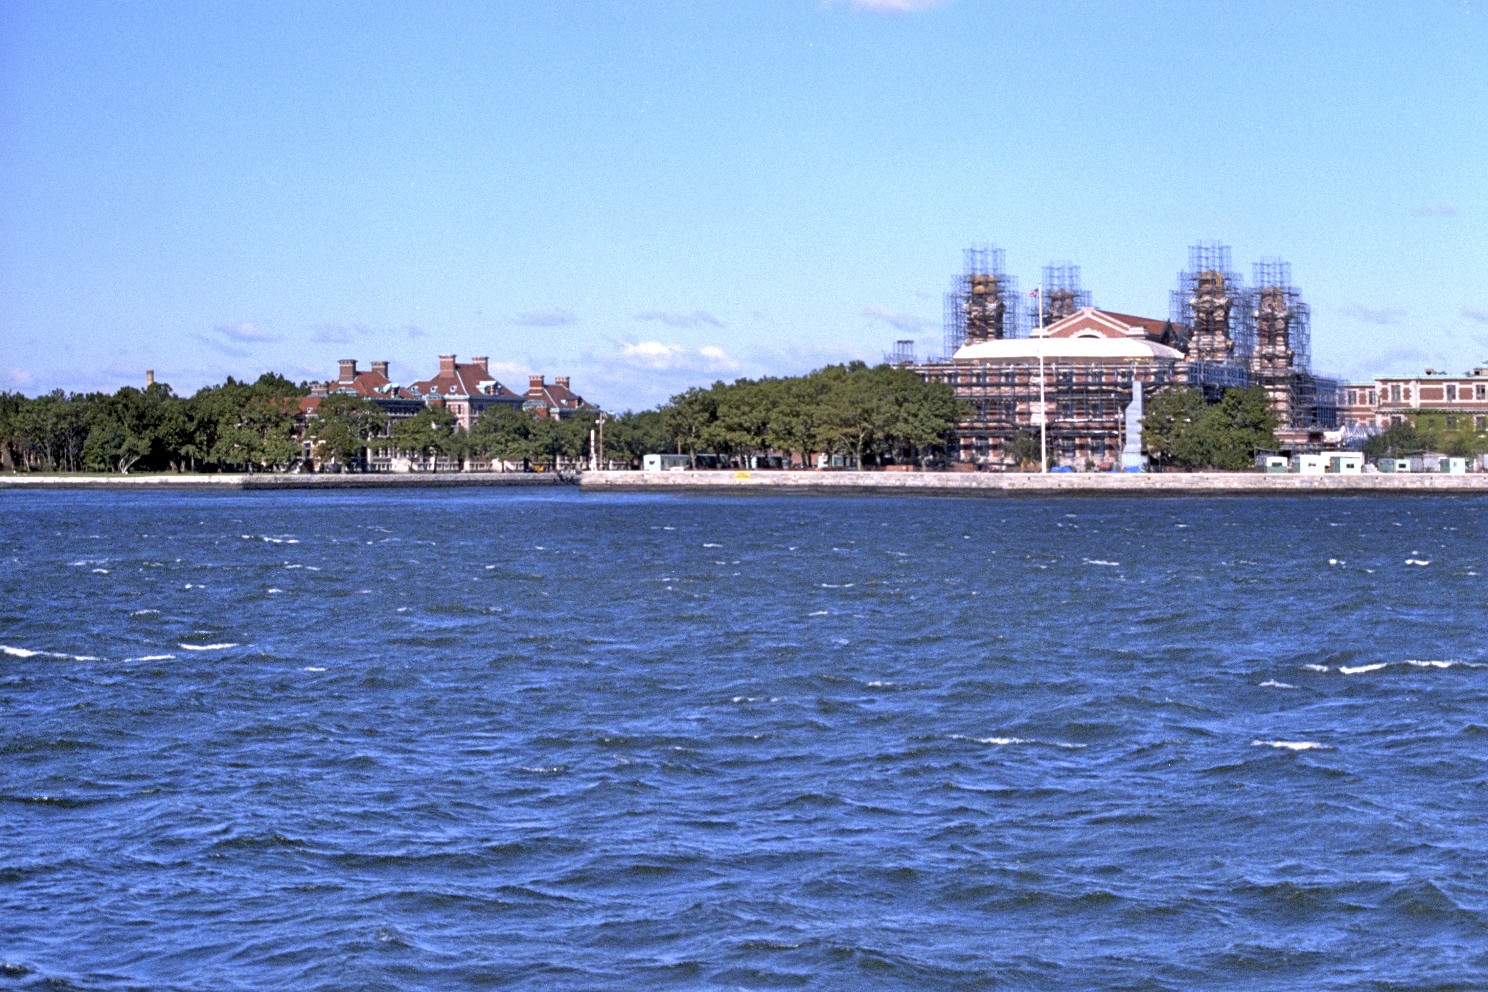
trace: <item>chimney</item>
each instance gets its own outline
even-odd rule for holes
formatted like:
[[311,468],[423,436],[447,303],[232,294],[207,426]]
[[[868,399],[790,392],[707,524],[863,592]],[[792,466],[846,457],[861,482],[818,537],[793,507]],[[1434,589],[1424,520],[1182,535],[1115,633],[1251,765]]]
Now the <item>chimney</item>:
[[554,378],[556,386],[566,389],[570,388],[570,376],[558,376]]
[[456,356],[452,354],[439,356],[440,369],[438,373],[442,376],[451,376],[455,374]]
[[470,358],[471,363],[479,369],[482,374],[489,375],[488,364],[489,360],[487,356],[478,356]]
[[389,361],[375,361],[371,363],[373,373],[381,376],[385,378],[389,377]]
[[155,378],[153,369],[146,370],[145,379],[147,389],[155,384]]
[[339,381],[343,383],[349,383],[354,380],[357,374],[357,361],[354,359],[343,359],[339,361]]
[[529,375],[529,391],[545,389],[545,377],[542,375]]

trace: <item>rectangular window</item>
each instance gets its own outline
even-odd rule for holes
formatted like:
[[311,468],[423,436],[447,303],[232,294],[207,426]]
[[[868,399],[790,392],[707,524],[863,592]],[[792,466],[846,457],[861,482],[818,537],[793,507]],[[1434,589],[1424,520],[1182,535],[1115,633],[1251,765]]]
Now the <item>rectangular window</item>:
[[1446,400],[1449,402],[1456,402],[1457,398],[1457,386],[1454,384],[1446,384]]
[[1396,403],[1402,402],[1402,390],[1400,384],[1392,384],[1390,387],[1390,392],[1391,402]]
[[1476,387],[1476,396],[1478,400],[1483,400],[1488,399],[1488,385],[1483,385],[1481,384]]

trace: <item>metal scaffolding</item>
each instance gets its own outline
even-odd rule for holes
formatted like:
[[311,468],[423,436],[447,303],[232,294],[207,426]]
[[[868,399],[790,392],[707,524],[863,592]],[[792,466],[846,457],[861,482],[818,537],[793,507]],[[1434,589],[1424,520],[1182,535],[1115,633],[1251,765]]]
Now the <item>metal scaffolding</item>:
[[1202,242],[1189,248],[1189,267],[1179,275],[1179,288],[1171,294],[1172,323],[1188,328],[1187,352],[1189,360],[1213,363],[1248,362],[1254,348],[1254,329],[1246,290],[1240,276],[1232,270],[1229,246],[1214,242]]
[[913,366],[916,362],[915,340],[911,339],[900,339],[895,341],[894,348],[890,351],[884,353],[884,363],[893,366]]
[[[1005,273],[1002,249],[978,246],[964,251],[964,267],[945,299],[945,356],[916,362],[911,341],[899,341],[884,360],[910,366],[925,379],[950,384],[969,416],[955,427],[955,459],[989,468],[1025,467],[1038,458],[1040,424],[1046,428],[1050,463],[1075,467],[1120,467],[1125,437],[1125,410],[1132,401],[1134,381],[1142,381],[1147,396],[1172,385],[1198,389],[1209,403],[1218,402],[1229,389],[1263,386],[1277,417],[1279,439],[1296,450],[1322,447],[1324,431],[1338,427],[1341,383],[1314,373],[1310,365],[1310,312],[1284,261],[1268,259],[1253,265],[1252,288],[1232,269],[1229,246],[1211,242],[1193,245],[1172,297],[1170,323],[1130,317],[1149,341],[1174,346],[1183,356],[1112,362],[1102,357],[1050,359],[1042,365],[1026,357],[953,360],[964,344],[1025,336],[1038,320],[1037,302],[1020,296],[1015,281]],[[1042,269],[1045,326],[1092,305],[1091,294],[1081,287],[1079,266],[1059,261]]]
[[944,347],[948,359],[964,344],[1024,336],[1016,280],[1005,274],[1003,249],[987,246],[976,246],[964,250],[963,273],[955,278],[945,300]]
[[[1043,267],[1042,272],[1043,319],[1045,326],[1072,315],[1083,307],[1092,306],[1091,292],[1081,288],[1081,270],[1078,265],[1066,261],[1052,263]],[[1039,301],[1035,299],[1028,303],[1026,324],[1031,328],[1037,327],[1039,319]]]

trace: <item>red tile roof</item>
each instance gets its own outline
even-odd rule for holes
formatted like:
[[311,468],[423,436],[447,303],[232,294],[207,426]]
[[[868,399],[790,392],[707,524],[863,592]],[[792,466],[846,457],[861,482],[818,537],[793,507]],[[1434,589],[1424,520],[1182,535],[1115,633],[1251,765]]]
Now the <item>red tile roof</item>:
[[411,384],[408,389],[415,394],[427,397],[476,396],[498,397],[514,401],[521,399],[517,394],[495,380],[491,375],[485,362],[471,363],[458,363],[442,358],[440,372],[434,377]]
[[566,376],[558,377],[554,383],[547,383],[544,376],[532,376],[529,380],[529,388],[524,397],[524,407],[534,408],[561,415],[582,410],[598,410],[597,406],[588,402],[572,391],[568,384],[569,380]]

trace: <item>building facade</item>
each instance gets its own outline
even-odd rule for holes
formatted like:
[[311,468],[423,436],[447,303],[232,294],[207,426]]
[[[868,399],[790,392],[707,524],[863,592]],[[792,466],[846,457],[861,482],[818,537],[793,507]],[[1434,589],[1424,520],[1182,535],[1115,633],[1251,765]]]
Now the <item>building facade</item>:
[[1011,469],[1037,462],[1036,435],[1046,435],[1050,464],[1079,470],[1119,468],[1126,443],[1126,409],[1133,401],[1133,383],[1142,382],[1145,397],[1167,386],[1193,387],[1215,402],[1227,388],[1263,387],[1278,424],[1277,437],[1290,450],[1318,450],[1325,444],[1325,434],[1338,426],[1339,383],[1310,371],[1309,311],[1283,262],[1257,263],[1251,288],[1230,268],[1228,247],[1205,243],[1189,249],[1189,269],[1179,275],[1168,318],[1141,317],[1096,308],[1079,284],[1079,267],[1063,262],[1047,266],[1026,318],[1032,330],[1025,336],[1018,318],[1016,283],[1003,272],[1000,249],[971,249],[966,252],[966,272],[955,281],[946,301],[946,358],[911,365],[927,380],[948,383],[972,414],[954,429],[952,458],[985,468]]

